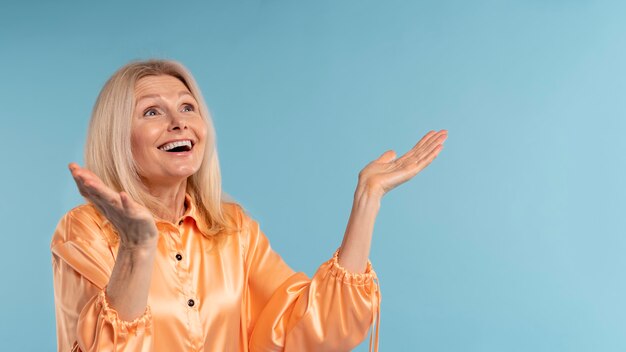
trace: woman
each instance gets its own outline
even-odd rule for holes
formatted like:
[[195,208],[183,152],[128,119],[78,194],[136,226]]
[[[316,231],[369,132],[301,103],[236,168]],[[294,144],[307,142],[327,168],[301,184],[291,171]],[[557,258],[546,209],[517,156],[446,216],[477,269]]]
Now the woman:
[[89,202],[71,210],[59,222],[51,243],[59,351],[348,351],[363,340],[378,314],[380,294],[375,274],[368,260],[374,223],[382,195],[413,177],[437,156],[447,135],[446,131],[430,132],[408,153],[396,160],[394,151],[387,151],[360,172],[352,210],[341,246],[329,261],[321,265],[312,279],[301,273],[294,273],[270,247],[258,224],[239,205],[223,199],[214,131],[207,108],[193,77],[181,64],[171,61],[152,60],[131,63],[121,68],[105,84],[94,107],[87,138],[84,169],[73,162],[69,168],[80,192]]

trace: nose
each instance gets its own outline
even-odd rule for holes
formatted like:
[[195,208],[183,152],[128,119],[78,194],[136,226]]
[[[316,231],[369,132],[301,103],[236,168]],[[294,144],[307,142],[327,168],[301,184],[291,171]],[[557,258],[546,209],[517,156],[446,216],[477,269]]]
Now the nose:
[[187,123],[184,116],[179,112],[175,111],[169,114],[170,124],[168,130],[173,131],[178,130],[182,130],[187,129]]

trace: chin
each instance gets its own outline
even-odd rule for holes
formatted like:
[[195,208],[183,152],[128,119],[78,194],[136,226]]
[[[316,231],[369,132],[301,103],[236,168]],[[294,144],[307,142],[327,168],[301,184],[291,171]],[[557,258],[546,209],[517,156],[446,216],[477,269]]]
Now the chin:
[[171,174],[171,177],[174,179],[185,179],[194,175],[198,170],[197,169],[195,170],[179,170],[176,172]]
[[190,177],[197,173],[200,169],[200,167],[192,167],[194,168],[183,169],[185,170],[180,170],[180,173],[179,173],[181,176]]

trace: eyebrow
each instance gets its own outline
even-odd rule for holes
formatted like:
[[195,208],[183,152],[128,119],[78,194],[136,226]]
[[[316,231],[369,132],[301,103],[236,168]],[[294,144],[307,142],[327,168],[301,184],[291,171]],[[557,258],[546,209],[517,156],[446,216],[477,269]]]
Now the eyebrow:
[[[160,98],[160,95],[156,94],[150,94],[139,97],[136,101],[137,102],[138,102],[144,99],[151,98]],[[181,91],[178,93],[178,97],[182,97],[184,95],[188,95],[193,98],[195,99],[195,97],[193,97],[193,95],[186,91]]]

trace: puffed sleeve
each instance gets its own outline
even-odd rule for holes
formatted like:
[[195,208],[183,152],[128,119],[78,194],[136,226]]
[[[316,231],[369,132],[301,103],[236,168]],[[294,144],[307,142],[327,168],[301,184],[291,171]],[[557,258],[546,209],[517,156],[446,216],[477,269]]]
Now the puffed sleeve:
[[74,209],[64,216],[57,226],[51,244],[58,345],[58,351],[150,351],[152,346],[150,309],[148,306],[143,315],[130,322],[121,320],[114,309],[108,305],[105,291],[114,263],[113,252],[94,214],[86,205]]
[[[376,333],[372,332],[372,337],[376,334],[374,349],[377,351],[380,292],[376,275],[369,261],[365,274],[350,273],[339,265],[337,260],[338,252],[329,260],[320,266],[311,280],[303,273],[294,273],[271,248],[266,237],[260,229],[257,222],[244,215],[244,230],[249,236],[246,257],[246,267],[249,272],[248,278],[251,304],[250,312],[252,325],[249,346],[251,352],[272,351],[298,352],[315,351],[349,351],[365,339],[370,328],[376,323]],[[372,348],[372,338],[370,338],[370,351]]]

